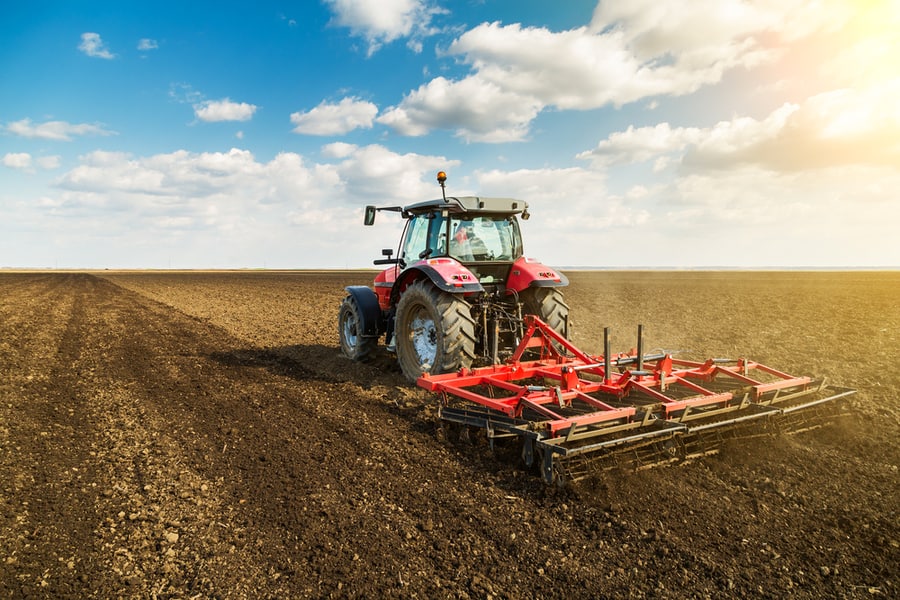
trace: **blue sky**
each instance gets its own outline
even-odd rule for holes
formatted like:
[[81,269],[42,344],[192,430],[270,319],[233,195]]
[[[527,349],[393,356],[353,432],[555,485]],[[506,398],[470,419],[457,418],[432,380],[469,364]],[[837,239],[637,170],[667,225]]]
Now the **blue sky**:
[[524,227],[527,254],[552,265],[625,267],[900,266],[900,67],[900,1],[719,0],[545,1],[337,0],[241,3],[160,1],[154,2],[6,2],[0,11],[0,267],[119,268],[336,268],[369,266],[382,247],[395,246],[401,223],[385,214],[373,229],[361,226],[363,205],[409,203],[440,196],[434,173],[447,170],[449,194],[517,197],[529,202],[533,217]]

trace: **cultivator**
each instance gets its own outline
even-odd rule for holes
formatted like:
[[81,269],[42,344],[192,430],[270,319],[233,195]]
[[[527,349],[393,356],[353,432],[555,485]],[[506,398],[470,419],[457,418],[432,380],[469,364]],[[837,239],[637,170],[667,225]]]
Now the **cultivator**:
[[575,481],[595,472],[621,467],[638,469],[687,460],[718,451],[725,440],[781,432],[797,432],[817,427],[834,417],[840,400],[856,392],[803,377],[797,377],[746,359],[712,359],[702,362],[677,359],[667,352],[644,354],[642,328],[638,326],[637,347],[628,353],[611,354],[608,328],[604,330],[604,352],[598,357],[583,352],[536,316],[525,315],[525,334],[510,359],[504,363],[443,374],[423,374],[416,383],[441,397],[440,417],[447,422],[484,429],[492,445],[499,438],[520,438],[524,463],[538,466],[546,483]]

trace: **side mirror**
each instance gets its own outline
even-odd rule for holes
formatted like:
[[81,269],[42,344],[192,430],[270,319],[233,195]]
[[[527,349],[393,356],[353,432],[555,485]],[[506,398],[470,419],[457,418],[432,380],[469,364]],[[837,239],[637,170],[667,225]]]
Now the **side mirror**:
[[374,223],[376,212],[376,206],[369,205],[365,207],[365,212],[364,225],[369,226],[373,225]]
[[388,258],[378,259],[373,261],[373,264],[378,265],[394,264],[395,265],[399,263],[399,259],[392,258],[393,250],[389,248],[382,250],[382,255]]

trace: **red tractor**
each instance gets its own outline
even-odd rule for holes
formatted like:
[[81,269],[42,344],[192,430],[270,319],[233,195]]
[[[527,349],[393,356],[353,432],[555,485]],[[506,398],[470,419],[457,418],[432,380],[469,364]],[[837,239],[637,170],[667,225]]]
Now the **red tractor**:
[[382,250],[384,258],[373,261],[378,265],[391,265],[375,277],[374,290],[366,286],[349,286],[338,315],[341,351],[352,360],[364,361],[373,357],[382,334],[389,351],[395,352],[404,375],[414,381],[424,374],[452,373],[464,368],[499,363],[511,356],[524,334],[525,314],[534,314],[565,338],[569,334],[568,309],[560,289],[569,283],[563,274],[525,256],[517,216],[528,220],[528,203],[510,198],[447,197],[445,189],[446,174],[439,172],[437,177],[443,197],[402,207],[366,207],[365,225],[372,225],[378,211],[399,212],[406,221],[396,258],[392,249]]

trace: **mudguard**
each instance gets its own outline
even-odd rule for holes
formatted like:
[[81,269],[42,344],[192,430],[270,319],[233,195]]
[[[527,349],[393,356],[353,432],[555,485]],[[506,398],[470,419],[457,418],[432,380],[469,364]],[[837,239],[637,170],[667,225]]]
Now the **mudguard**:
[[519,292],[531,287],[563,287],[569,284],[568,280],[564,275],[534,259],[522,257],[513,263],[507,282],[507,288]]
[[399,290],[403,289],[410,283],[418,279],[423,275],[429,279],[438,289],[450,293],[459,293],[463,294],[483,292],[484,288],[473,273],[456,260],[451,258],[435,258],[424,260],[415,264],[401,274],[394,286],[394,296],[399,295]]
[[349,295],[353,297],[359,308],[360,317],[362,321],[362,332],[359,334],[364,337],[379,337],[382,332],[381,327],[383,321],[382,316],[382,312],[375,292],[370,288],[366,286],[349,286],[345,288]]

